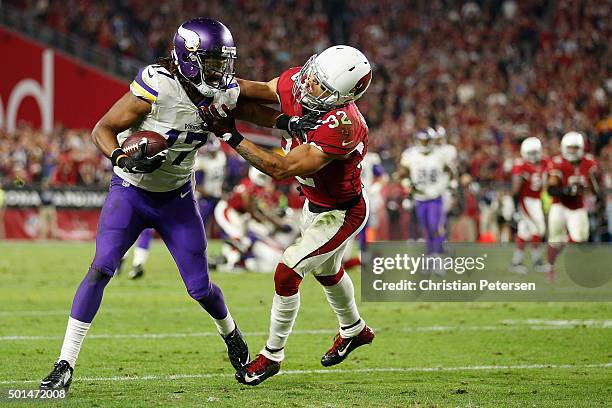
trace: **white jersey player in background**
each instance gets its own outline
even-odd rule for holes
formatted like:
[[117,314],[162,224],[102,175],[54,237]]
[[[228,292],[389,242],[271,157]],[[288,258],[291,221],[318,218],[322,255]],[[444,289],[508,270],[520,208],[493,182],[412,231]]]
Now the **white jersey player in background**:
[[[456,147],[448,142],[447,133],[445,128],[441,126],[437,126],[433,135],[435,148],[440,149],[442,155],[445,159],[447,164],[454,174],[456,174],[458,170],[458,153]],[[448,173],[445,173],[444,177],[446,178],[448,188],[442,193],[443,206],[445,213],[445,223],[447,220],[446,215],[454,205],[456,198],[452,195],[458,189],[458,179],[450,177]]]
[[[418,223],[426,238],[428,255],[433,258],[438,258],[444,251],[443,244],[445,236],[445,213],[443,208],[442,195],[448,187],[449,180],[454,180],[454,172],[444,150],[435,146],[434,141],[437,133],[433,128],[429,128],[418,131],[415,137],[416,145],[407,149],[401,156],[399,175],[403,186],[409,189],[415,201],[415,209]],[[427,268],[437,271],[442,268]]]
[[220,142],[216,138],[210,140],[200,151],[196,157],[195,166],[195,194],[198,201],[200,212],[203,222],[206,228],[208,221],[211,217],[217,204],[221,199],[226,175],[227,158],[225,154],[221,149]]

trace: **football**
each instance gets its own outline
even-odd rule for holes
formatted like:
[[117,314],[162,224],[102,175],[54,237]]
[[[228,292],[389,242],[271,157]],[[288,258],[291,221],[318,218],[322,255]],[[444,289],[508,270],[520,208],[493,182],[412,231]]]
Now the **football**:
[[140,131],[132,134],[122,143],[121,147],[127,155],[131,157],[138,153],[139,143],[143,138],[147,138],[147,148],[146,153],[148,158],[168,148],[167,143],[165,138],[161,135],[152,131]]

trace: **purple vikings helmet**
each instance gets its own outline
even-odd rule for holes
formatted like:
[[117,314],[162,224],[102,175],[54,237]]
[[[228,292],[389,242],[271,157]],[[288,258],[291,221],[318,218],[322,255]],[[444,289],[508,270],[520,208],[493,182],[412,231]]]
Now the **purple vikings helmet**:
[[434,147],[434,140],[436,136],[436,131],[432,128],[427,128],[418,131],[415,136],[416,141],[416,145],[422,153],[428,153],[432,151]]
[[174,37],[172,55],[181,75],[189,81],[205,96],[212,97],[216,90],[224,90],[228,88],[234,78],[234,62],[236,58],[236,49],[232,35],[228,28],[217,20],[202,17],[185,21],[179,28]]

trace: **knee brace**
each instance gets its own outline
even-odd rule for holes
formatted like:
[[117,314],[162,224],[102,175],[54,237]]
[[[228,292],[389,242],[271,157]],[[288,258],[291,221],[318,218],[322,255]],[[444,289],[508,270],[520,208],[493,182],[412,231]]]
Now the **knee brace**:
[[292,269],[287,266],[283,263],[279,263],[276,268],[274,277],[275,287],[275,291],[277,295],[284,296],[291,296],[297,294],[299,290],[299,286],[303,278]]

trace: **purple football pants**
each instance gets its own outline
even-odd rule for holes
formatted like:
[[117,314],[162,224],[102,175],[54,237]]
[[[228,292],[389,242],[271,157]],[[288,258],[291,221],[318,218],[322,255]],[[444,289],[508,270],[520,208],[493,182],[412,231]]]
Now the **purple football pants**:
[[137,241],[136,246],[142,249],[149,249],[153,236],[153,229],[149,228],[143,230],[139,237]]
[[204,198],[199,200],[200,216],[205,224],[209,218],[213,215],[215,208],[219,200],[218,198]]
[[427,254],[435,253],[439,254],[443,253],[444,231],[444,212],[442,198],[440,197],[435,199],[423,201],[416,200],[415,205],[416,216],[421,229],[425,236],[427,244]]
[[215,319],[224,319],[227,315],[227,310],[221,290],[210,281],[208,271],[205,234],[201,218],[192,191],[191,182],[172,192],[152,193],[132,186],[114,174],[108,195],[101,211],[96,238],[96,251],[94,259],[88,272],[75,294],[70,315],[75,319],[85,322],[92,321],[100,305],[104,289],[114,273],[123,255],[134,243],[142,231],[147,228],[154,228],[160,235],[175,261],[190,296],[200,303],[203,308]]

